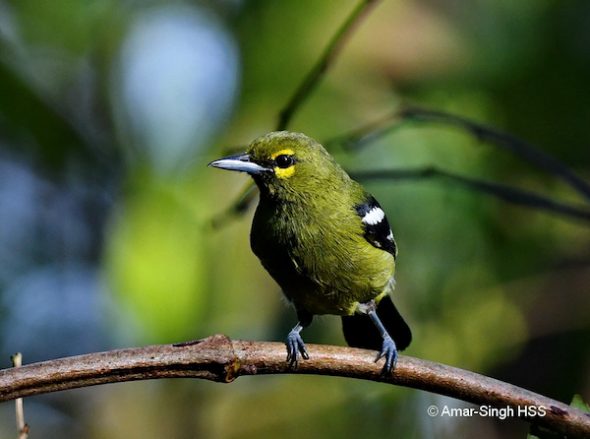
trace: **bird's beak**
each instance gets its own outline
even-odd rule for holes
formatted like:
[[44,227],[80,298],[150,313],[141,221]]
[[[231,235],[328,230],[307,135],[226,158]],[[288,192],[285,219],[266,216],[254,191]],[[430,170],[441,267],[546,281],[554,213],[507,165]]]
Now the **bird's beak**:
[[229,170],[241,172],[245,172],[251,174],[259,174],[265,172],[272,172],[272,169],[266,168],[258,164],[251,161],[249,155],[245,153],[240,153],[216,160],[211,162],[208,166]]

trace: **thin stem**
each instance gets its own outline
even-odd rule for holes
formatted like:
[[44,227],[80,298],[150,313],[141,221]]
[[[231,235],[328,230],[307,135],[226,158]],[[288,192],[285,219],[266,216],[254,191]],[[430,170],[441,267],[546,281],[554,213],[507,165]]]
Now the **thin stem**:
[[257,193],[255,184],[250,180],[243,188],[239,195],[226,210],[216,215],[212,220],[212,225],[214,229],[222,228],[228,221],[237,216],[244,214],[248,209],[256,197]]
[[[510,384],[472,372],[406,356],[401,356],[392,374],[381,374],[381,365],[374,362],[375,351],[323,345],[308,345],[309,359],[300,362],[296,369],[291,368],[285,360],[285,347],[283,343],[234,341],[221,334],[201,340],[173,345],[163,345],[124,349],[65,358],[0,371],[0,401],[39,394],[107,383],[160,378],[198,378],[227,383],[243,375],[285,374],[290,373],[338,376],[368,380],[419,389],[452,397],[476,404],[498,407],[511,407],[515,416],[571,438],[590,437],[590,415],[567,405]],[[543,408],[544,416],[527,417],[524,407]]]
[[333,36],[319,59],[316,63],[304,78],[290,99],[280,112],[277,130],[285,130],[289,125],[293,116],[299,108],[311,94],[317,86],[324,75],[333,64],[350,36],[361,21],[380,0],[361,0],[345,21]]
[[[15,401],[16,425],[17,427],[17,439],[27,439],[29,434],[29,427],[27,423],[26,425],[24,414],[24,407],[22,398],[17,398]],[[22,366],[22,355],[20,352],[15,354],[11,357],[12,363],[14,368],[18,368]]]
[[375,121],[369,123],[346,134],[330,139],[326,143],[331,146],[339,144],[348,149],[359,149],[368,143],[374,141],[398,127],[405,121],[411,120],[421,122],[435,122],[452,125],[468,132],[478,140],[487,142],[510,152],[522,159],[560,179],[566,183],[587,200],[590,200],[590,184],[574,173],[569,167],[532,144],[506,133],[463,117],[436,110],[428,109],[416,106],[405,106]]
[[588,200],[590,200],[590,184],[579,177],[563,163],[529,143],[508,134],[459,116],[452,115],[442,112],[416,107],[408,107],[403,110],[404,117],[415,120],[440,122],[457,126],[470,132],[477,138],[494,144],[507,150],[536,166],[560,178]]
[[332,150],[337,146],[350,151],[357,150],[370,143],[389,133],[394,129],[402,125],[405,121],[400,111],[395,111],[374,121],[372,121],[360,127],[343,134],[334,137],[324,141],[323,144],[327,150]]
[[568,218],[590,222],[590,209],[582,207],[575,206],[552,199],[536,193],[501,184],[458,175],[432,167],[425,168],[371,171],[357,171],[350,175],[360,180],[389,179],[419,179],[442,178],[472,190],[485,193],[496,197],[510,203],[563,216]]

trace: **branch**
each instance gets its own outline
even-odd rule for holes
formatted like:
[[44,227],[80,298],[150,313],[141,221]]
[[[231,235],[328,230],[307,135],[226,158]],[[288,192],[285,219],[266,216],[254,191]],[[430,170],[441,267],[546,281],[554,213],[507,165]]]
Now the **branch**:
[[211,220],[211,224],[214,229],[218,229],[224,226],[232,219],[245,213],[252,204],[258,193],[257,189],[253,181],[250,181],[245,184],[239,196],[234,199],[229,207],[220,213],[215,215]]
[[463,117],[436,110],[428,109],[415,106],[405,106],[377,120],[343,135],[328,140],[327,145],[341,144],[348,149],[357,149],[397,128],[405,121],[411,120],[442,123],[455,126],[466,131],[480,141],[484,141],[508,151],[522,159],[560,179],[566,183],[587,200],[590,200],[590,184],[578,176],[566,165],[528,142],[506,133]]
[[336,59],[350,36],[361,21],[380,0],[361,0],[347,19],[333,36],[328,45],[316,63],[305,77],[288,102],[279,113],[279,119],[277,127],[278,131],[285,130],[288,126],[293,116],[299,108],[311,94],[316,87],[323,76]]
[[407,107],[404,111],[404,116],[411,119],[431,121],[437,121],[454,125],[469,131],[478,139],[490,142],[511,152],[517,156],[560,178],[588,200],[590,200],[590,185],[584,180],[579,177],[563,163],[546,153],[521,139],[462,117],[417,107]]
[[381,365],[374,363],[374,351],[332,346],[308,345],[310,359],[301,361],[296,371],[290,368],[285,360],[285,348],[283,343],[235,341],[219,334],[205,339],[173,345],[162,345],[124,349],[65,358],[27,365],[20,368],[0,370],[0,402],[21,397],[107,383],[162,378],[198,378],[228,383],[243,375],[285,374],[289,373],[326,375],[362,379],[410,387],[449,396],[480,405],[511,407],[520,415],[518,408],[528,406],[544,407],[546,416],[530,418],[518,416],[537,425],[571,437],[590,437],[590,415],[567,405],[512,385],[468,371],[402,355],[393,374],[387,376],[381,375]]
[[433,167],[425,168],[350,172],[350,175],[359,180],[384,179],[415,179],[442,178],[472,190],[489,194],[510,203],[563,216],[568,218],[590,222],[590,209],[572,205],[546,197],[540,194],[493,182],[489,182],[459,175]]
[[345,133],[323,141],[322,145],[330,152],[337,145],[342,147],[347,151],[355,151],[362,148],[369,143],[387,134],[392,130],[402,125],[405,121],[403,114],[403,110],[397,110],[378,119]]

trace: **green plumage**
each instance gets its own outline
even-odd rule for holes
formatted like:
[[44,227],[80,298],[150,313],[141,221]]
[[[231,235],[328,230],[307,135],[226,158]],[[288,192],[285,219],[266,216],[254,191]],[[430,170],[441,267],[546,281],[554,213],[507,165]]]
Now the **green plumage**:
[[355,210],[355,206],[365,201],[369,196],[358,183],[352,180],[320,145],[302,134],[288,133],[272,133],[252,143],[247,152],[253,158],[270,156],[277,150],[289,149],[294,151],[297,161],[294,174],[282,180],[270,174],[253,176],[261,190],[260,201],[253,220],[251,235],[252,249],[295,307],[311,314],[325,314],[348,315],[354,314],[359,302],[366,302],[379,296],[389,289],[394,271],[394,256],[369,244],[365,238],[361,219]]
[[281,287],[286,296],[296,309],[300,322],[291,332],[287,340],[288,361],[296,365],[299,352],[306,359],[308,354],[299,332],[318,314],[342,315],[345,337],[350,345],[375,349],[382,343],[380,356],[387,358],[383,371],[389,371],[394,366],[397,356],[396,342],[402,350],[411,342],[411,332],[388,295],[392,291],[396,252],[395,243],[385,215],[374,198],[346,174],[321,145],[303,134],[275,131],[252,142],[245,154],[229,157],[212,162],[211,166],[250,173],[260,190],[260,199],[253,221],[251,233],[251,247],[266,269]]

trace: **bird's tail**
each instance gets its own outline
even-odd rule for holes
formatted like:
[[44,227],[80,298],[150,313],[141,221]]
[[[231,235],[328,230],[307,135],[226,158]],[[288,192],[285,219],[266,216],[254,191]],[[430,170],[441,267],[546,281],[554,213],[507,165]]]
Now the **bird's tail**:
[[[356,314],[351,316],[343,316],[342,321],[343,331],[345,339],[349,346],[377,350],[381,350],[383,339],[368,315],[364,314]],[[412,339],[411,330],[396,308],[390,296],[388,294],[382,298],[377,307],[376,313],[389,334],[395,342],[397,349],[401,351],[408,347]]]

